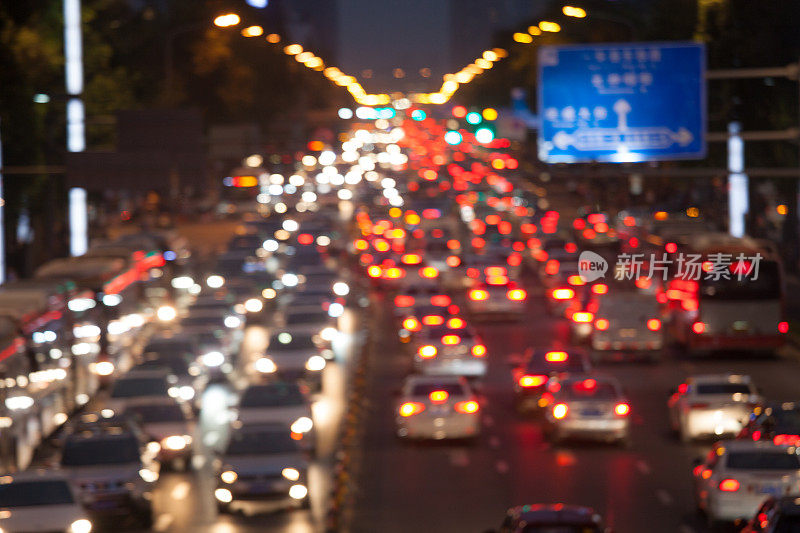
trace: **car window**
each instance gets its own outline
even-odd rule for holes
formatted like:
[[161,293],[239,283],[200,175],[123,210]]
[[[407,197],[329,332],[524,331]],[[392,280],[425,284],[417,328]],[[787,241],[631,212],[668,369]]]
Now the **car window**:
[[305,334],[291,334],[287,332],[282,332],[271,337],[268,346],[269,351],[291,350],[312,349],[317,348],[313,340],[313,336]]
[[125,438],[102,437],[100,438],[68,440],[65,444],[61,462],[62,466],[80,466],[137,463],[141,461],[139,447],[135,437]]
[[67,482],[62,480],[43,480],[41,481],[21,481],[5,484],[0,484],[0,501],[3,507],[11,507],[9,508],[49,505],[65,505],[75,503]]
[[132,415],[143,423],[181,422],[186,419],[185,415],[180,406],[176,404],[165,404],[161,405],[145,405],[133,406],[127,409],[126,413]]
[[167,396],[168,390],[168,385],[165,379],[160,377],[137,378],[133,377],[118,380],[114,384],[111,395],[112,398],[123,398],[145,396]]
[[697,384],[695,389],[697,394],[707,394],[711,395],[724,394],[734,394],[738,393],[743,394],[750,394],[752,392],[748,386],[744,384],[720,383],[713,383],[711,384]]
[[273,385],[253,386],[246,389],[242,397],[240,404],[241,407],[274,407],[300,405],[305,404],[305,399],[301,391],[296,385],[278,384],[271,384]]
[[290,431],[253,431],[235,432],[232,436],[225,453],[227,455],[250,455],[267,454],[290,453],[298,450],[298,443],[291,438]]
[[795,454],[771,452],[750,451],[748,452],[730,452],[727,458],[726,467],[732,469],[757,470],[796,470],[800,469],[800,458]]

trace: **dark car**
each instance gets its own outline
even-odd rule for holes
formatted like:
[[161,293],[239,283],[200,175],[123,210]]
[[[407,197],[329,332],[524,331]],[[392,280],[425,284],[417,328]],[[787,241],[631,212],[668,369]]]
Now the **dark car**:
[[525,354],[521,363],[512,371],[515,407],[520,412],[525,412],[545,407],[549,404],[550,392],[547,387],[551,377],[562,377],[568,374],[581,374],[589,372],[591,368],[590,360],[587,354],[581,351],[556,349],[536,349]]
[[610,529],[604,528],[601,516],[592,509],[587,507],[562,504],[540,504],[517,506],[508,510],[502,524],[496,533],[610,533]]
[[760,507],[753,518],[748,524],[740,533],[796,533],[800,532],[800,494],[777,498],[773,497],[768,498]]
[[738,438],[749,438],[755,440],[772,440],[776,445],[800,445],[800,403],[787,402],[776,404],[770,404],[761,409],[756,409],[749,421],[739,433]]

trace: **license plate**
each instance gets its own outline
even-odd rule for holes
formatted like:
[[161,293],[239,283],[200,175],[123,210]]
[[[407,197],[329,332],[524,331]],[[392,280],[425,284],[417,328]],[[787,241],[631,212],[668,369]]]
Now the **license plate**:
[[619,336],[623,338],[630,338],[635,337],[637,333],[636,329],[630,328],[626,329],[623,329],[619,330]]
[[603,415],[601,414],[603,413],[599,410],[593,409],[590,409],[586,410],[582,410],[581,413],[584,416],[595,417]]
[[773,496],[779,496],[782,492],[781,488],[780,487],[772,486],[761,486],[759,491],[763,494],[765,494]]
[[749,330],[749,324],[745,321],[735,321],[732,326],[732,329],[736,331],[745,331]]

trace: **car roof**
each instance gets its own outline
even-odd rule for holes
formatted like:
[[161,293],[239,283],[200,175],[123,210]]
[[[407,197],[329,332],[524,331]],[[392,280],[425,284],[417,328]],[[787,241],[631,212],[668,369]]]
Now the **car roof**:
[[508,514],[520,520],[533,524],[545,522],[549,524],[571,524],[576,522],[580,524],[598,524],[601,520],[600,516],[591,508],[582,506],[559,504],[533,504],[514,507],[508,510]]

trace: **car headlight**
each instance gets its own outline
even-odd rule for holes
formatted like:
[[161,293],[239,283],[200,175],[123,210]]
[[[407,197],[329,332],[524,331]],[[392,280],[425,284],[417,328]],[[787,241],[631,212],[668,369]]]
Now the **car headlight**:
[[229,470],[221,473],[220,478],[224,483],[231,484],[235,482],[238,478],[238,474],[235,471]]
[[307,489],[304,485],[300,484],[296,484],[291,487],[289,491],[289,495],[291,498],[299,500],[305,498],[308,493]]
[[147,443],[147,451],[154,455],[158,454],[161,450],[161,446],[160,442],[152,441]]
[[321,338],[326,341],[332,341],[335,337],[338,332],[336,328],[330,326],[324,328],[320,333]]
[[349,294],[350,290],[349,285],[345,282],[337,282],[333,284],[333,291],[336,295],[341,296],[345,296]]
[[300,475],[299,471],[294,468],[288,467],[283,469],[281,473],[284,478],[291,481],[296,481],[299,479]]
[[70,524],[70,533],[90,533],[92,529],[92,523],[87,519],[78,519]]
[[184,401],[188,401],[193,399],[195,395],[195,391],[193,387],[188,385],[184,385],[179,387],[178,393],[178,397]]
[[326,365],[326,360],[322,356],[318,355],[313,355],[308,359],[306,363],[305,368],[310,371],[320,371],[324,369]]
[[217,367],[222,365],[225,361],[225,357],[221,352],[217,351],[212,351],[207,353],[202,356],[202,360],[203,364],[209,367]]
[[195,282],[191,277],[187,276],[181,276],[174,278],[171,282],[172,287],[176,289],[182,289],[186,290],[193,286]]
[[96,363],[91,367],[94,373],[100,376],[108,376],[114,373],[115,368],[113,363],[109,361],[101,361]]
[[219,502],[224,503],[230,503],[233,498],[231,491],[227,489],[223,488],[217,488],[214,493],[215,497]]
[[210,275],[206,280],[206,284],[209,288],[216,289],[220,288],[225,284],[225,280],[222,276],[216,275]]
[[263,303],[260,299],[256,298],[250,298],[244,302],[244,307],[247,312],[253,313],[257,313],[263,310]]
[[263,373],[273,373],[277,371],[277,367],[275,363],[271,359],[267,357],[261,357],[255,361],[254,366],[257,371]]
[[308,417],[303,416],[299,418],[292,424],[290,428],[292,432],[297,433],[306,433],[310,431],[313,427],[313,421]]
[[179,451],[184,449],[191,444],[192,440],[190,436],[186,435],[181,436],[177,435],[173,435],[162,439],[161,443],[161,447],[168,450],[175,451]]
[[150,483],[154,482],[158,480],[159,474],[156,472],[147,468],[143,468],[139,470],[140,477],[146,482]]
[[238,317],[234,316],[229,316],[224,319],[224,325],[229,328],[233,329],[238,327],[241,325],[241,321]]
[[177,311],[174,306],[168,305],[163,305],[157,309],[156,313],[157,317],[160,321],[167,322],[174,320],[177,316]]

